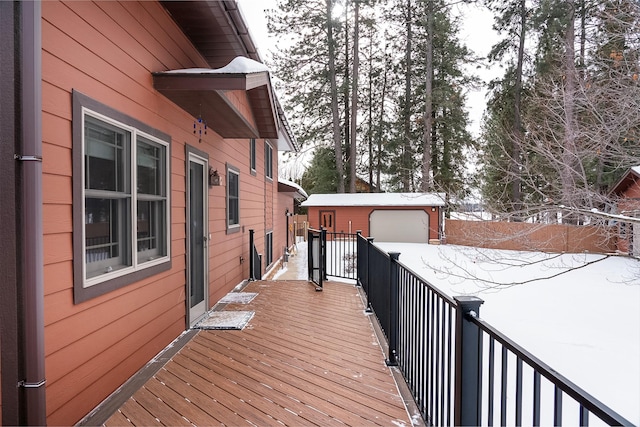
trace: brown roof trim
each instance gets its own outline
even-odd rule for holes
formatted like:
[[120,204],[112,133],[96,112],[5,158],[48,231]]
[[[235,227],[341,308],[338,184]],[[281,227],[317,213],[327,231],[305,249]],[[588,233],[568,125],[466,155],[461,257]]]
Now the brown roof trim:
[[630,186],[636,181],[640,180],[640,175],[636,168],[629,168],[615,184],[611,188],[609,192],[609,196],[618,195],[625,190]]
[[205,91],[218,90],[251,90],[265,85],[269,85],[269,79],[268,72],[244,74],[239,73],[229,74],[220,74],[194,73],[187,70],[177,70],[168,72],[153,72],[154,88],[159,91],[166,90],[201,90]]
[[278,181],[278,192],[281,193],[285,194],[289,194],[294,198],[297,200],[305,200],[307,197],[307,195],[302,193],[299,189],[284,182],[280,181]]
[[[247,26],[235,0],[180,1],[160,0],[163,6],[212,68],[222,67],[238,56],[245,56],[262,63],[262,61],[251,37]],[[269,86],[269,96],[274,104],[271,108],[276,120],[275,132],[264,130],[263,126],[269,126],[257,123],[258,130],[261,135],[273,135],[267,138],[278,140],[278,151],[297,151],[295,137],[278,100]],[[264,93],[249,93],[250,97],[258,98],[268,96]],[[257,114],[256,121],[260,121]]]
[[[278,121],[273,100],[268,72],[251,73],[218,74],[196,73],[186,71],[182,72],[178,71],[153,73],[153,87],[181,108],[197,118],[202,118],[207,126],[225,138],[278,138]],[[231,90],[245,90],[247,94],[255,122],[255,126],[251,124],[226,96],[225,92]]]

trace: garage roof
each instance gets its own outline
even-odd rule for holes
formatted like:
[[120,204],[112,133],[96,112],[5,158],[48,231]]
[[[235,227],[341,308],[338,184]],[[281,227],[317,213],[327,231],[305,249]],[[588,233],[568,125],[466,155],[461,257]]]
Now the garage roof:
[[313,194],[304,202],[300,205],[305,207],[314,206],[445,206],[445,193],[344,193],[342,194]]

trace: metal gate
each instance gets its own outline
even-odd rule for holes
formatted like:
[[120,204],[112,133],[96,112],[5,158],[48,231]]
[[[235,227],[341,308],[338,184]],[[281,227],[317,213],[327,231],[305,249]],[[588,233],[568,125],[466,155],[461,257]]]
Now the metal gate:
[[326,253],[325,268],[326,276],[330,276],[348,279],[357,280],[357,238],[359,233],[355,234],[340,232],[326,232],[325,245],[325,255]]
[[322,288],[322,283],[329,276],[354,280],[357,281],[357,239],[360,232],[357,234],[338,232],[330,232],[323,228],[319,230],[309,229],[308,234],[308,258],[309,280],[313,282],[317,287]]
[[307,241],[308,247],[308,279],[315,284],[317,291],[321,291],[323,286],[323,282],[325,278],[326,252],[326,230],[317,230],[309,228]]

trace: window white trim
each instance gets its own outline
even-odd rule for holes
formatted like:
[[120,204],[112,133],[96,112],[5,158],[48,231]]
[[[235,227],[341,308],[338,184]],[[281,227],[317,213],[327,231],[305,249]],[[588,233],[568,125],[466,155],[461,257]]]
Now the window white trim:
[[[169,143],[143,131],[85,107],[82,107],[82,121],[81,125],[82,139],[82,151],[81,156],[83,160],[82,171],[82,200],[86,201],[87,193],[85,189],[86,175],[86,170],[84,162],[85,156],[85,120],[87,116],[94,118],[130,134],[129,152],[127,157],[130,177],[128,177],[130,188],[128,195],[130,202],[128,215],[130,232],[126,243],[129,249],[130,265],[92,277],[87,277],[87,268],[86,255],[82,258],[82,275],[84,287],[89,287],[148,268],[167,262],[171,258],[170,229],[170,167],[169,163],[170,151]],[[159,256],[144,262],[138,261],[137,217],[137,203],[139,199],[137,187],[137,152],[138,136],[162,147],[164,151],[164,159],[163,163],[164,173],[163,181],[164,219],[164,249],[165,255]],[[86,254],[86,226],[82,225],[82,253]],[[82,202],[82,218],[86,218],[86,204]]]
[[271,230],[272,231],[267,231],[265,235],[265,267],[266,267],[270,266],[273,262],[273,231]]
[[[172,267],[171,252],[171,209],[170,177],[171,167],[171,136],[138,120],[85,95],[73,89],[72,94],[72,147],[73,169],[72,179],[73,199],[72,209],[73,217],[73,298],[75,305],[161,273],[169,271]],[[90,111],[91,116],[104,121],[106,127],[114,125],[126,130],[135,129],[136,134],[143,135],[150,141],[159,143],[158,147],[164,147],[166,165],[163,161],[166,173],[166,214],[165,225],[168,231],[162,238],[165,243],[166,256],[143,263],[136,262],[136,268],[129,265],[118,271],[100,275],[101,280],[94,278],[88,287],[85,282],[85,264],[86,258],[85,223],[87,219],[85,213],[85,166],[84,115],[85,111]],[[94,195],[99,196],[102,191],[107,200],[114,198],[115,193],[109,189],[118,189],[118,185],[97,185],[99,181],[91,183]],[[108,168],[101,169],[98,161],[97,170],[107,174],[98,178],[110,180]],[[134,232],[127,231],[127,240],[133,242]],[[98,151],[107,154],[99,144],[95,144]],[[133,206],[128,214],[133,218]],[[131,165],[134,160],[128,159],[127,164]],[[96,143],[101,139],[97,133]],[[110,221],[101,221],[108,224],[112,226]],[[116,136],[113,142],[119,142]],[[100,158],[100,154],[91,157]],[[107,190],[98,190],[103,187]],[[136,247],[131,242],[132,248]],[[95,130],[100,131],[98,126]],[[108,156],[103,159],[109,160]]]
[[[226,183],[226,217],[227,233],[236,232],[240,230],[240,220],[241,216],[240,209],[240,171],[236,168],[227,164]],[[237,185],[235,190],[236,194],[231,194],[232,186],[230,177],[233,174],[237,180]],[[232,214],[235,211],[237,218],[232,218]],[[232,203],[235,203],[235,209],[232,208]],[[235,220],[237,222],[231,222]]]
[[257,143],[255,138],[253,138],[249,140],[250,159],[250,171],[252,175],[256,175],[257,153]]
[[270,142],[265,141],[265,177],[268,179],[273,180],[273,147],[268,143]]

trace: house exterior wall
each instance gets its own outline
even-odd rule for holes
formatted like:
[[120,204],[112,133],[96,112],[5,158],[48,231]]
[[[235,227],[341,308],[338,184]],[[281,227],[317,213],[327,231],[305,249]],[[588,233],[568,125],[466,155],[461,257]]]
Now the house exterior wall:
[[371,214],[374,210],[424,210],[429,216],[429,239],[439,239],[439,228],[440,208],[435,206],[432,212],[432,207],[426,206],[422,207],[410,206],[328,206],[326,207],[308,206],[308,219],[310,227],[315,228],[320,228],[320,211],[334,211],[335,229],[336,232],[355,233],[360,230],[364,236],[370,237],[369,219]]
[[[185,275],[186,269],[186,164],[185,143],[208,154],[210,167],[217,170],[223,178],[220,186],[209,187],[209,307],[248,276],[248,252],[249,229],[256,229],[257,245],[264,245],[265,228],[274,230],[274,249],[284,241],[283,226],[279,226],[273,212],[283,210],[277,194],[277,183],[264,178],[264,140],[257,140],[256,174],[251,175],[249,163],[249,140],[225,140],[211,130],[199,140],[193,133],[194,118],[153,89],[151,72],[190,67],[207,67],[206,63],[158,2],[128,2],[42,2],[43,179],[46,393],[47,420],[49,425],[71,425],[77,422],[181,333],[186,327]],[[170,231],[171,269],[140,281],[78,304],[74,304],[73,279],[73,260],[73,219],[72,94],[74,90],[171,136],[170,160]],[[226,233],[226,168],[228,164],[240,169],[240,232]],[[237,108],[252,122],[247,96],[242,92],[229,94]],[[274,149],[273,174],[277,178],[277,153]]]
[[[278,206],[274,213],[274,235],[277,236],[277,242],[274,238],[274,258],[278,258],[282,256],[287,243],[287,221],[286,212],[293,213],[294,209],[294,202],[291,196],[280,193],[277,198]],[[293,230],[294,217],[290,216],[288,221],[289,225],[289,246],[293,245],[295,241]]]
[[[618,213],[623,213],[630,216],[639,216],[630,212],[635,211],[640,211],[640,181],[634,179],[633,183],[620,193],[617,206]],[[618,227],[616,246],[617,250],[624,253],[629,253],[631,248],[634,253],[638,253],[636,246],[640,245],[640,241],[637,241],[638,232],[634,230],[640,225],[636,224],[632,224],[620,223]],[[631,247],[633,244],[634,248]]]

